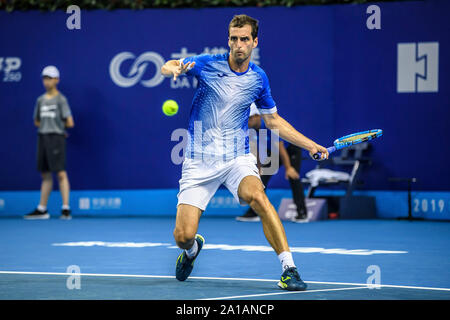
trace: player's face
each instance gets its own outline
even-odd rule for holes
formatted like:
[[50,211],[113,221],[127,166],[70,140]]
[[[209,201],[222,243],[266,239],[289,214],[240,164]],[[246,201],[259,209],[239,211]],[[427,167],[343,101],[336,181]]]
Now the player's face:
[[250,58],[253,49],[257,46],[258,42],[258,38],[253,39],[251,34],[252,28],[250,25],[245,25],[241,28],[235,27],[231,27],[229,30],[229,39],[228,44],[230,48],[230,54],[232,58],[238,65]]
[[60,80],[56,78],[44,77],[43,78],[43,84],[46,90],[50,90],[54,88],[55,88],[59,81]]

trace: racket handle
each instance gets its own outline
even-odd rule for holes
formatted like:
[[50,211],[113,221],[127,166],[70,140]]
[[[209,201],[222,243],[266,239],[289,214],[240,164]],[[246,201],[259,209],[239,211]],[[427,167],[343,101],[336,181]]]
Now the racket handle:
[[[321,157],[321,153],[319,152],[315,154],[314,153],[313,158],[315,160],[319,160]],[[329,154],[335,151],[336,151],[336,147],[334,146],[330,147],[328,147],[327,150]]]

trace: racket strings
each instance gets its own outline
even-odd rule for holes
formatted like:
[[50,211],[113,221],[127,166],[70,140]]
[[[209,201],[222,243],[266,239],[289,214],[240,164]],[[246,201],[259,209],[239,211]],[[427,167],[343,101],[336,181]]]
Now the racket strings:
[[343,143],[347,143],[352,142],[358,140],[362,140],[366,139],[370,137],[374,137],[377,135],[372,133],[371,133],[367,133],[365,134],[361,134],[353,136],[340,140],[339,142]]

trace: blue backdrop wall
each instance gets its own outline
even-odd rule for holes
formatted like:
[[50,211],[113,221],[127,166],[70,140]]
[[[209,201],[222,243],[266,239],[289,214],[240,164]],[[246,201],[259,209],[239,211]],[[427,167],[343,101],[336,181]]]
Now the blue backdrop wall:
[[[312,6],[288,8],[193,9],[126,11],[81,11],[81,30],[70,30],[65,26],[69,15],[64,12],[0,12],[0,118],[2,122],[0,129],[0,190],[31,190],[39,188],[40,178],[35,168],[36,131],[31,120],[36,98],[44,92],[39,74],[45,65],[56,65],[61,73],[60,89],[67,97],[73,113],[76,127],[69,131],[67,164],[72,190],[177,188],[182,166],[171,162],[171,150],[179,142],[171,140],[171,133],[178,128],[186,128],[195,84],[194,79],[183,77],[175,83],[169,79],[161,79],[158,73],[159,64],[171,59],[192,54],[227,51],[227,25],[234,14],[245,13],[260,20],[259,48],[252,59],[268,73],[273,95],[280,114],[306,135],[326,146],[338,136],[371,128],[383,128],[386,134],[372,149],[373,167],[364,171],[365,188],[379,190],[394,189],[387,179],[392,176],[414,176],[419,179],[416,188],[424,191],[449,190],[450,169],[448,165],[449,149],[444,137],[449,136],[449,38],[449,1],[426,1],[422,2],[377,3],[381,10],[381,30],[369,30],[366,25],[368,5],[336,6]],[[399,69],[398,47],[403,43],[409,43],[418,50],[411,70]],[[161,104],[167,99],[175,99],[181,107],[177,116],[167,117],[161,111]],[[397,81],[399,71],[403,77],[414,77],[412,92],[398,92]],[[437,82],[438,89],[424,92],[417,81]],[[272,187],[285,188],[288,184],[280,174],[271,181]],[[432,50],[425,56],[419,52],[423,43],[431,43]],[[313,168],[314,162],[305,160],[302,173]]]

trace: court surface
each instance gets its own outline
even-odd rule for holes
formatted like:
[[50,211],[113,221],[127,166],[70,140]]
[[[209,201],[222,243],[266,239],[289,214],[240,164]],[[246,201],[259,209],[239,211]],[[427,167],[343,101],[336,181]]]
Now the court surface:
[[30,221],[14,218],[0,220],[0,299],[85,299],[182,300],[186,299],[255,300],[276,299],[337,300],[383,300],[388,299],[417,300],[450,300],[450,224],[446,222],[379,220],[334,220],[299,224],[284,222],[289,244],[302,278],[308,285],[308,290],[303,292],[289,292],[279,289],[276,284],[281,274],[281,267],[277,257],[266,242],[260,222],[245,223],[235,221],[233,217],[219,218],[204,216],[197,231],[205,237],[206,244],[197,260],[191,277],[185,282],[178,282],[174,276],[176,259],[180,251],[175,245],[172,235],[175,217],[104,218],[76,217],[69,221],[61,221],[55,217],[42,221]]

